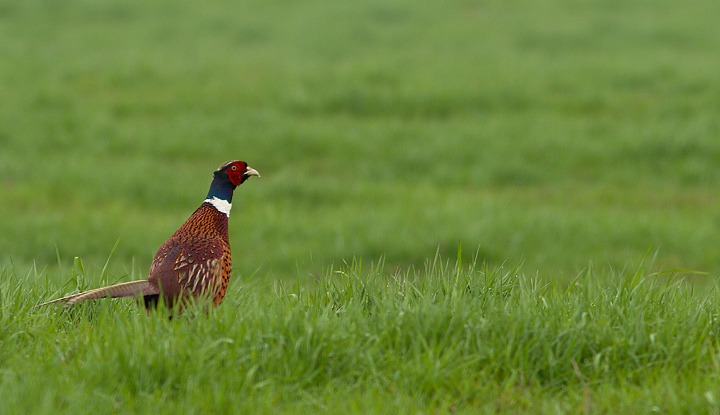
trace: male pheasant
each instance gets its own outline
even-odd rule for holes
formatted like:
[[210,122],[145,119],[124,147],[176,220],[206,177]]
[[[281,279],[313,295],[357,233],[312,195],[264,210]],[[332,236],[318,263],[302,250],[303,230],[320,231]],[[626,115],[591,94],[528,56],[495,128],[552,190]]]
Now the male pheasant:
[[211,300],[214,306],[219,305],[226,293],[231,271],[231,254],[228,235],[228,221],[233,193],[236,187],[243,183],[251,176],[260,176],[257,171],[249,167],[246,162],[233,160],[222,164],[215,172],[207,197],[201,205],[190,217],[159,249],[151,265],[147,279],[121,283],[76,294],[51,301],[40,305],[64,302],[66,307],[82,301],[107,297],[134,297],[143,296],[146,308],[154,307],[160,297],[170,309],[175,306],[183,307],[190,298],[200,301]]

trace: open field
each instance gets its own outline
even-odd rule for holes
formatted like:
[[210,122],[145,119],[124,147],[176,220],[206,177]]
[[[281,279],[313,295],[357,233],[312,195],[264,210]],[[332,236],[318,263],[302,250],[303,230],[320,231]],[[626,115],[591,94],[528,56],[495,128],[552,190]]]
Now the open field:
[[718,290],[709,295],[695,295],[688,286],[647,274],[642,266],[605,276],[591,269],[565,290],[553,289],[514,271],[460,266],[435,259],[416,272],[383,273],[383,268],[363,269],[357,264],[326,273],[320,281],[305,285],[270,283],[257,279],[233,289],[217,312],[169,320],[165,314],[139,312],[130,299],[85,303],[60,313],[58,307],[30,308],[42,287],[4,271],[0,290],[0,318],[3,346],[0,350],[0,398],[7,413],[269,413],[539,413],[714,413],[720,410]]
[[[68,413],[125,411],[198,413],[224,407],[270,413],[316,411],[415,413],[421,411],[519,413],[531,408],[546,412],[612,412],[614,406],[641,412],[717,412],[718,341],[716,280],[720,271],[720,6],[716,2],[530,0],[248,1],[0,0],[0,329],[0,403],[0,411],[46,413],[53,405]],[[263,175],[239,188],[230,222],[234,274],[229,297],[215,314],[170,322],[139,312],[127,300],[93,304],[66,313],[28,308],[56,293],[145,275],[155,251],[204,199],[213,168],[229,158],[243,158]],[[367,295],[322,286],[345,261],[367,264],[353,284],[369,284],[377,309],[365,307]],[[437,255],[454,260],[461,242],[464,282],[481,291],[436,298],[456,271],[424,268]],[[623,285],[638,268],[644,273],[691,268],[691,286],[663,286],[669,276],[650,274],[639,287]],[[481,287],[488,273],[511,294],[505,297]],[[218,394],[200,395],[198,384],[217,386]],[[369,273],[367,265],[383,258],[383,272]],[[474,257],[489,270],[467,270]],[[399,284],[395,277],[408,274],[412,284]],[[638,266],[649,250],[653,265]],[[298,295],[292,302],[279,285]],[[340,298],[338,306],[322,293]]]
[[242,254],[235,263],[240,276],[257,271],[280,279],[356,256],[373,261],[384,255],[388,264],[420,264],[438,249],[452,257],[458,242],[480,248],[481,259],[493,264],[525,262],[525,270],[540,270],[547,278],[571,278],[591,261],[620,268],[652,247],[660,250],[659,267],[718,271],[719,251],[720,107],[719,6],[680,6],[671,1],[583,2],[568,1],[448,2],[244,2],[242,6],[229,2],[3,1],[0,10],[0,167],[1,193],[0,252],[24,268],[34,260],[42,267],[56,263],[56,246],[66,266],[77,256],[100,268],[120,235],[124,236],[110,266],[116,276],[130,272],[131,263],[144,273],[159,244],[194,210],[207,191],[211,171],[227,158],[244,158],[264,176],[241,190],[231,225],[232,243]]

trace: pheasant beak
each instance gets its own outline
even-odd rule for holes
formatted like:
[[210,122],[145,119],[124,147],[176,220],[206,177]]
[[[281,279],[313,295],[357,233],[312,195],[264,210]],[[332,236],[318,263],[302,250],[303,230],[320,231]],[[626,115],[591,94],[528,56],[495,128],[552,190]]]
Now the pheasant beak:
[[251,176],[255,176],[260,177],[260,174],[255,169],[251,168],[248,166],[246,170],[243,174],[245,180]]

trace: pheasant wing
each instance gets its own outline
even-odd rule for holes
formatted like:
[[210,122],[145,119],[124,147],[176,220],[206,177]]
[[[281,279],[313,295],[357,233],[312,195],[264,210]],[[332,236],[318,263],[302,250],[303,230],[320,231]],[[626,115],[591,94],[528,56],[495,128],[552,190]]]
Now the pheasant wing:
[[198,239],[188,245],[176,240],[168,240],[159,250],[152,264],[148,280],[159,285],[164,297],[170,306],[181,297],[191,296],[197,298],[205,296],[215,297],[222,283],[222,267],[224,252],[222,240]]

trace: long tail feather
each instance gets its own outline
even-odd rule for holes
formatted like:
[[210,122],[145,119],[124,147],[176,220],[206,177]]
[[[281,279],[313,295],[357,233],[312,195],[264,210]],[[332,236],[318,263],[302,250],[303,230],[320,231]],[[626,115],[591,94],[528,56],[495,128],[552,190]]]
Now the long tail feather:
[[140,295],[148,295],[159,294],[158,288],[153,286],[146,280],[140,280],[136,281],[132,281],[95,289],[54,300],[38,305],[41,306],[61,302],[65,302],[64,308],[68,307],[81,301],[109,297],[115,298],[118,297],[134,297]]

